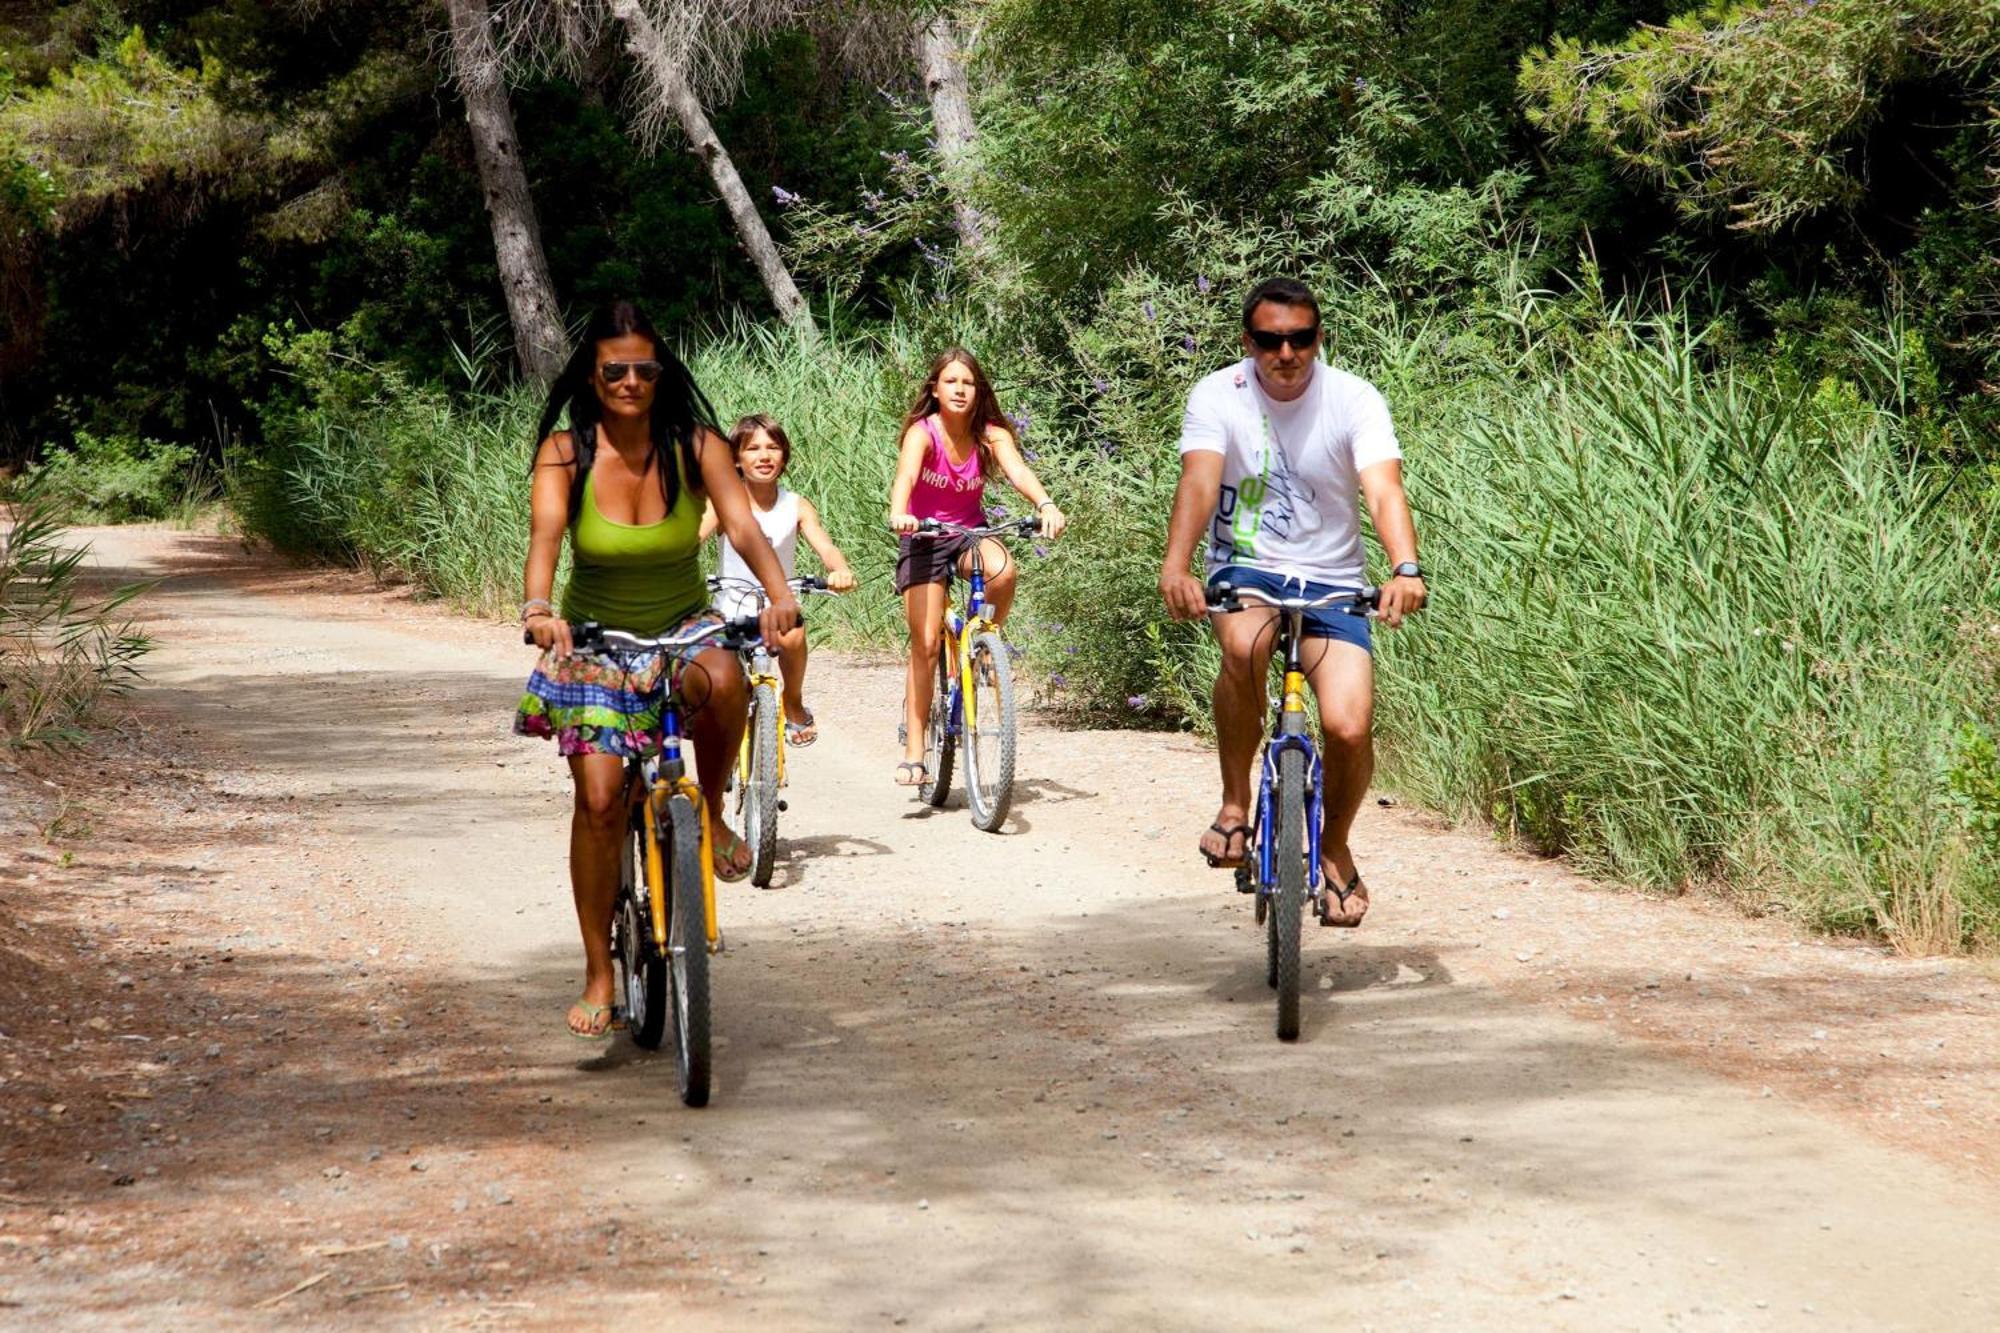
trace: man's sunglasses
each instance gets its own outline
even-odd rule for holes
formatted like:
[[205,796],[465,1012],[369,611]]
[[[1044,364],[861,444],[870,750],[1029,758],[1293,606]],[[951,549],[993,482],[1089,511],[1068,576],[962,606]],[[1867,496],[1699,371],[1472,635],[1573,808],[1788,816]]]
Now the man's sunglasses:
[[656,360],[643,360],[634,362],[607,361],[599,367],[599,373],[607,384],[616,384],[624,380],[629,372],[637,375],[639,380],[646,383],[654,382],[662,372],[662,364]]
[[1308,328],[1284,332],[1255,329],[1248,330],[1248,336],[1257,347],[1268,352],[1274,352],[1287,343],[1296,351],[1306,351],[1320,335],[1320,329],[1317,324]]

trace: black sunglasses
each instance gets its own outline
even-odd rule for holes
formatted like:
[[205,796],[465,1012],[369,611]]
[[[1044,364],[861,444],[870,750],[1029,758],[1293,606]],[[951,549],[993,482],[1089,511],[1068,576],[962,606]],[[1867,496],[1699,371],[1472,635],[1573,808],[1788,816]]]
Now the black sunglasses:
[[624,380],[628,372],[636,374],[641,382],[650,383],[656,381],[663,369],[662,364],[656,360],[643,360],[634,362],[607,361],[599,367],[599,373],[607,384],[616,384]]
[[1275,351],[1288,342],[1295,351],[1306,351],[1320,335],[1320,327],[1316,324],[1308,328],[1284,332],[1255,329],[1247,330],[1248,336],[1257,347],[1265,351]]

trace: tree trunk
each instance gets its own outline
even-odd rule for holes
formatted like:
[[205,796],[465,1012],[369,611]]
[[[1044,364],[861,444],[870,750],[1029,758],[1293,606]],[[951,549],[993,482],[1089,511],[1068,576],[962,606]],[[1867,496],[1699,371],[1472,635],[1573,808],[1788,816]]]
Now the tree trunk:
[[974,252],[984,245],[979,216],[967,197],[967,175],[976,134],[969,91],[955,24],[947,13],[940,12],[921,22],[915,35],[919,65],[932,110],[935,143],[945,171],[947,189],[953,202],[955,224],[962,246]]
[[567,341],[557,305],[523,164],[486,0],[448,0],[454,74],[463,97],[478,170],[493,233],[497,261],[511,321],[518,360],[523,373],[544,385],[556,378],[564,361]]
[[624,23],[629,37],[628,47],[652,83],[660,102],[671,110],[693,152],[702,159],[735,226],[740,241],[756,267],[781,318],[811,339],[817,336],[817,326],[774,241],[682,69],[670,57],[664,40],[636,0],[612,0],[611,11]]

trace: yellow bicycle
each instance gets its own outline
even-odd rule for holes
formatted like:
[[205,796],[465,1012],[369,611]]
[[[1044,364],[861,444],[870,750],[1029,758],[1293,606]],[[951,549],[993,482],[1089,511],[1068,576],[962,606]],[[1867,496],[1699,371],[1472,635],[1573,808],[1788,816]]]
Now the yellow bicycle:
[[627,759],[626,775],[631,814],[621,853],[620,886],[612,923],[612,952],[619,975],[620,1014],[635,1043],[653,1050],[662,1045],[669,1016],[673,1021],[679,1094],[685,1105],[706,1106],[711,1090],[711,1008],[709,957],[723,950],[716,909],[713,853],[703,797],[683,758],[680,674],[693,650],[712,644],[739,651],[758,640],[757,622],[752,620],[708,623],[676,636],[637,636],[584,621],[571,626],[576,649],[660,654],[667,672],[659,748],[652,756]]
[[996,831],[1004,821],[1011,801],[1017,742],[1016,709],[1009,651],[987,610],[980,538],[991,536],[1029,537],[1037,531],[1037,519],[1030,517],[973,529],[933,518],[921,521],[915,537],[971,536],[968,593],[963,611],[946,603],[937,669],[938,677],[927,724],[925,779],[918,789],[920,798],[933,807],[942,807],[948,799],[955,751],[963,744],[967,803],[975,826],[983,831]]
[[[759,640],[740,649],[750,690],[749,717],[732,781],[737,793],[737,814],[743,838],[754,854],[749,878],[756,887],[768,887],[774,875],[778,817],[788,806],[779,793],[786,784],[786,743],[782,706],[782,683],[774,653]],[[708,579],[710,592],[740,594],[750,596],[759,612],[768,598],[760,584],[717,576]],[[810,577],[789,579],[789,586],[800,595],[830,592],[825,579]]]

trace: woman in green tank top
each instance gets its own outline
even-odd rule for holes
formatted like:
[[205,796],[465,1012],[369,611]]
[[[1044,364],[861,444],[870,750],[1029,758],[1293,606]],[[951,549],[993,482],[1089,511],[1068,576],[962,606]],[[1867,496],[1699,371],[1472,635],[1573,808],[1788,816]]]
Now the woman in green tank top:
[[[615,982],[609,940],[625,817],[624,758],[656,747],[666,680],[655,656],[574,652],[569,624],[586,620],[649,637],[710,615],[697,550],[705,501],[770,595],[761,630],[770,642],[798,623],[798,604],[755,517],[711,408],[685,368],[633,304],[619,301],[593,314],[582,341],[550,391],[533,471],[531,535],[524,579],[523,620],[542,653],[515,718],[517,733],[554,738],[569,764],[575,791],[570,843],[571,880],[586,954],[585,990],[566,1018],[575,1036],[607,1037]],[[683,713],[711,825],[719,878],[737,881],[748,872],[751,851],[721,820],[723,785],[741,740],[747,713],[746,684],[735,653],[711,647],[690,658],[680,678]],[[571,573],[558,605],[550,599],[564,535],[571,544]],[[553,429],[566,412],[570,429]]]

